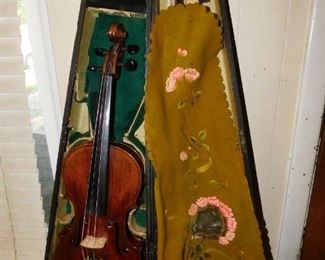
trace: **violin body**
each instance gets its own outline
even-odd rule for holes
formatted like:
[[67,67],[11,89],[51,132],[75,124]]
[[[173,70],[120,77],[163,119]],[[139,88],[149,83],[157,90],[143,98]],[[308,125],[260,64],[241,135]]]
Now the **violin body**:
[[[85,216],[86,199],[88,190],[88,182],[89,178],[93,143],[89,142],[70,150],[65,157],[62,169],[62,176],[65,188],[65,198],[72,202],[75,216],[73,220],[59,235],[59,241],[54,255],[54,259],[59,260],[89,259],[96,260],[131,260],[141,259],[141,253],[143,242],[134,237],[128,230],[127,221],[129,212],[138,206],[137,201],[141,191],[143,174],[143,164],[141,158],[135,150],[130,146],[123,143],[116,143],[110,144],[109,155],[107,186],[108,187],[107,198],[107,212],[105,216]],[[85,238],[87,230],[97,230],[94,236],[105,239],[104,245],[100,248],[92,249],[92,242],[88,240],[88,246],[82,246],[81,243]]]
[[[128,35],[122,24],[112,23],[107,33],[108,38],[113,43],[109,50],[99,48],[95,50],[95,54],[106,57],[102,67],[94,66],[88,66],[89,71],[102,74],[102,79],[97,108],[96,122],[93,141],[78,146],[67,152],[62,165],[61,174],[65,190],[65,198],[71,202],[74,210],[73,221],[63,229],[59,235],[59,239],[54,254],[54,260],[141,260],[143,241],[138,240],[129,231],[127,222],[131,214],[138,206],[138,198],[142,189],[143,169],[143,162],[139,154],[130,146],[124,143],[111,142],[111,110],[113,91],[116,81],[119,76],[120,68],[123,58],[123,53],[126,49],[133,54],[139,49],[125,45],[125,41]],[[125,66],[131,70],[136,70],[136,62],[130,59],[125,62],[131,66]]]

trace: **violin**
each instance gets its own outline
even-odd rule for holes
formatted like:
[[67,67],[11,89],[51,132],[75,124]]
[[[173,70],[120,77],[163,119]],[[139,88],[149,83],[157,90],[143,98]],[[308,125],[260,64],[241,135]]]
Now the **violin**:
[[[59,240],[54,253],[54,260],[77,260],[81,259],[94,260],[134,260],[142,258],[143,241],[132,235],[128,229],[127,223],[128,215],[131,211],[138,207],[138,198],[142,188],[143,176],[143,162],[140,155],[130,146],[124,143],[112,142],[110,134],[113,85],[119,76],[124,51],[128,50],[131,54],[137,51],[135,47],[127,48],[125,44],[127,33],[121,24],[111,24],[107,35],[112,44],[110,50],[97,49],[95,53],[106,57],[102,68],[93,66],[88,68],[92,71],[102,73],[102,78],[93,140],[73,148],[65,155],[61,173],[65,190],[65,198],[71,202],[74,210],[74,217],[72,222],[63,229],[58,236]],[[136,67],[136,62],[128,59],[126,67],[133,71]]]

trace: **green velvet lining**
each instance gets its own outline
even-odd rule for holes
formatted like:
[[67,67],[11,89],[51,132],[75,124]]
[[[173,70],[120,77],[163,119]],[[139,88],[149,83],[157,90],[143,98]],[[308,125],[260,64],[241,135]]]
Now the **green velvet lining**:
[[[124,56],[124,60],[128,59],[128,58],[136,60],[138,66],[136,71],[127,71],[122,68],[120,77],[117,81],[115,93],[115,99],[113,103],[114,111],[113,119],[114,117],[113,128],[114,126],[113,137],[115,140],[122,141],[123,135],[128,129],[136,113],[140,103],[144,95],[145,52],[145,19],[143,18],[114,15],[103,13],[99,13],[96,19],[95,26],[89,48],[88,52],[89,58],[89,65],[93,65],[102,66],[105,58],[95,55],[94,50],[96,48],[103,48],[107,49],[111,46],[111,42],[107,39],[107,31],[112,23],[122,23],[129,36],[126,41],[126,45],[135,44],[140,47],[140,51],[134,55],[125,52]],[[94,126],[96,114],[96,110],[99,90],[100,89],[101,75],[100,73],[92,72],[86,72],[86,81],[85,92],[88,93],[88,98],[87,102],[92,124]]]

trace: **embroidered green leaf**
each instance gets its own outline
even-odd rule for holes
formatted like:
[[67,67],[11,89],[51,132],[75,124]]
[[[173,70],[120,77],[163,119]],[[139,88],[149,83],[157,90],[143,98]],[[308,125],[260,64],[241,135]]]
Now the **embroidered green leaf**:
[[206,130],[204,129],[202,130],[200,130],[198,134],[198,137],[199,141],[202,141],[206,138],[207,134]]
[[210,146],[206,144],[202,144],[203,147],[208,151],[210,151]]
[[200,91],[195,91],[197,92],[193,92],[193,97],[196,98],[197,98],[202,95],[202,92]]
[[195,154],[192,156],[192,160],[197,160],[199,158],[199,154]]
[[196,247],[196,251],[198,252],[202,252],[204,249],[202,245],[200,244],[199,243]]
[[181,100],[183,101],[179,101],[177,105],[177,108],[180,109],[181,109],[189,105],[190,101],[189,103],[189,100]]
[[196,138],[194,136],[190,136],[189,138],[191,142],[196,144],[198,142]]
[[210,184],[213,186],[217,186],[218,184],[219,183],[215,180],[213,179],[209,181],[209,185]]
[[197,168],[196,171],[198,173],[203,173],[207,171],[211,168],[212,164],[212,160],[210,156],[209,161],[209,162]]

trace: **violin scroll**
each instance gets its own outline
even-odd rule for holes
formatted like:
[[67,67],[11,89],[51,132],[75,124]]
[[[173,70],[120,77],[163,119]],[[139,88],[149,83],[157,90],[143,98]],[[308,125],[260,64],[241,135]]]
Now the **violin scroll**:
[[97,72],[110,75],[116,78],[120,77],[119,76],[119,67],[123,66],[126,70],[133,71],[137,69],[137,65],[136,61],[132,59],[128,59],[124,62],[122,62],[123,52],[126,51],[131,54],[135,54],[139,51],[139,47],[136,45],[132,45],[126,46],[125,42],[128,35],[124,28],[122,24],[112,24],[107,33],[108,38],[113,44],[110,50],[102,48],[95,48],[94,51],[96,55],[105,57],[104,67],[96,66],[89,66],[88,70],[93,72]]
[[[135,54],[139,52],[139,46],[135,45],[129,45],[125,47],[124,46],[123,51],[126,51],[130,54]],[[95,54],[99,56],[106,56],[109,52],[109,50],[102,48],[95,48],[94,51]]]
[[122,24],[112,24],[109,29],[107,33],[109,40],[115,43],[121,43],[125,41],[128,35],[124,28]]

